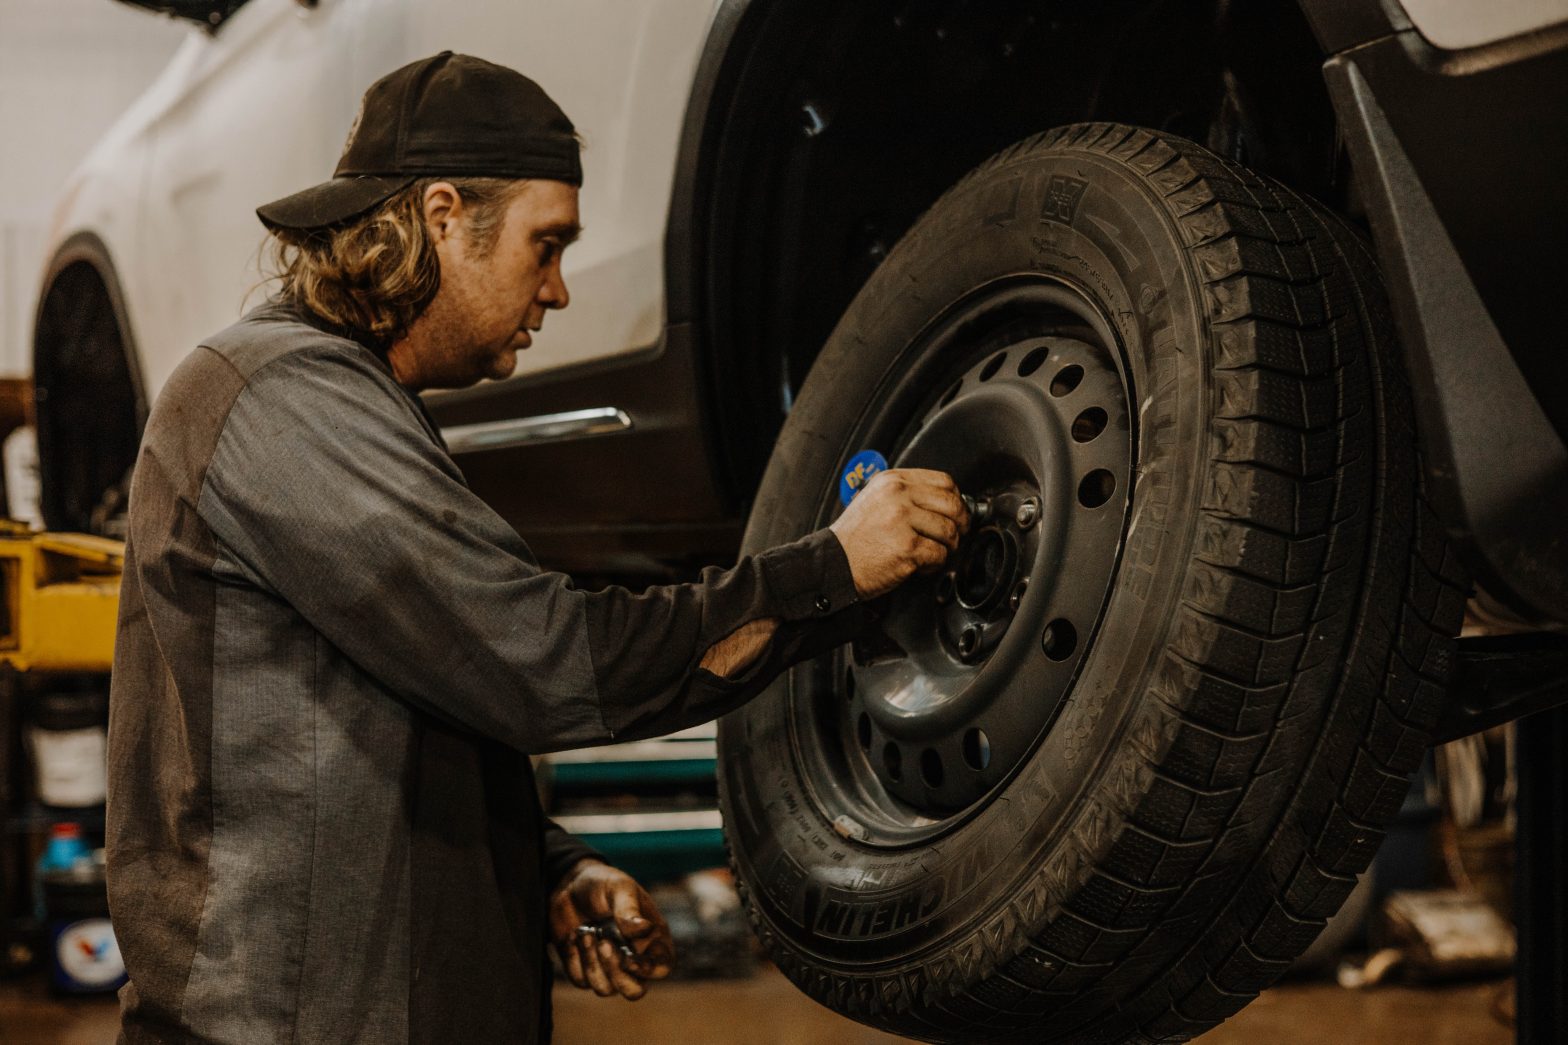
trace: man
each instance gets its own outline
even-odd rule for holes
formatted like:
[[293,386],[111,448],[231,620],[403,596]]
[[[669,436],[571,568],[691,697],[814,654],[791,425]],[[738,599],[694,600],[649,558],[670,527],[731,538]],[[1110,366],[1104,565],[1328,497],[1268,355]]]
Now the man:
[[[448,52],[401,69],[370,87],[333,180],[258,210],[277,241],[282,283],[276,298],[198,348],[170,378],[148,423],[134,481],[112,700],[107,839],[112,912],[131,979],[122,996],[124,1040],[259,1042],[531,1041],[549,1038],[547,933],[576,984],[633,998],[670,967],[668,929],[640,887],[541,816],[528,754],[665,733],[723,714],[756,694],[789,663],[841,643],[858,625],[859,603],[944,560],[968,521],[951,479],[933,472],[889,472],[869,485],[832,527],[681,586],[585,593],[539,568],[519,537],[467,489],[415,392],[508,376],[549,310],[568,305],[560,256],[578,232],[579,149],[571,124],[536,84],[509,70]],[[633,957],[576,930],[608,918],[632,944]]]

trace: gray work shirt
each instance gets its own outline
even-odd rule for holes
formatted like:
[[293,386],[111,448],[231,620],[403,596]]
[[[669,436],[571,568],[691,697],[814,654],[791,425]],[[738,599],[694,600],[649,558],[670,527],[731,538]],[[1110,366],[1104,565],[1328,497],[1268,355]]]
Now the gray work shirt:
[[[382,356],[274,302],[203,344],[172,374],[149,419],[134,479],[111,700],[107,837],[110,908],[131,981],[122,993],[124,1040],[258,1042],[537,1041],[550,1035],[544,910],[549,888],[587,850],[542,817],[528,754],[666,733],[713,718],[749,699],[789,663],[837,644],[861,623],[844,550],[828,530],[705,574],[692,585],[586,593],[539,567],[518,535],[468,489],[417,398],[396,382]],[[759,662],[738,679],[720,679],[697,667],[705,650],[746,622],[767,616],[785,621]]]

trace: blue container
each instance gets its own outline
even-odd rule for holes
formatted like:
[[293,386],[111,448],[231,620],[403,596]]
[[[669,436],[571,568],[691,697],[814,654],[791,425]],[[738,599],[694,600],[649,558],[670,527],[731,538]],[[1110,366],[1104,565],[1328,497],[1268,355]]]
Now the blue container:
[[102,865],[88,861],[78,863],[71,869],[46,872],[43,881],[48,916],[46,925],[51,983],[57,991],[70,994],[95,994],[117,991],[126,981],[125,967],[108,915],[107,893]]
[[33,881],[34,915],[40,921],[46,921],[48,914],[44,891],[44,879],[51,873],[70,871],[79,864],[91,863],[91,854],[83,839],[80,825],[73,822],[59,822],[51,826],[49,839],[35,866]]

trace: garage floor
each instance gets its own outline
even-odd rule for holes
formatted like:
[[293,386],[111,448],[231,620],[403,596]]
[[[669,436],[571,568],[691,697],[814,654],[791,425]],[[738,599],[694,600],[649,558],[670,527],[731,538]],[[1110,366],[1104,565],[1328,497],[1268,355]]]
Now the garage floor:
[[[881,1045],[902,1040],[851,1023],[807,1000],[771,968],[745,981],[666,982],[636,1004],[604,999],[569,988],[557,989],[557,1045],[602,1045],[606,1042],[640,1042],[646,1045]],[[1241,1014],[1201,1040],[1207,1045],[1317,1045],[1328,1040],[1340,1045],[1388,1045],[1413,1041],[1429,1045],[1512,1045],[1513,1033],[1492,1014],[1508,985],[1493,982],[1438,989],[1390,987],[1368,992],[1350,992],[1328,984],[1293,983],[1268,991]],[[35,981],[0,983],[0,1045],[109,1045],[114,1041],[118,1010],[112,999],[59,1001],[47,997]]]

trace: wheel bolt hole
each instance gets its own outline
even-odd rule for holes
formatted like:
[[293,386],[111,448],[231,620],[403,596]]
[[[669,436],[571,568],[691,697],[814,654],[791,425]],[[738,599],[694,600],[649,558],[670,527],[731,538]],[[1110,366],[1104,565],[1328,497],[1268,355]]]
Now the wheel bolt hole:
[[1080,504],[1087,508],[1098,508],[1107,502],[1115,491],[1116,483],[1115,477],[1109,470],[1097,469],[1084,476],[1079,485],[1078,496]]
[[883,763],[888,776],[895,782],[900,781],[902,772],[901,759],[901,752],[895,743],[889,742],[883,747]]
[[1008,604],[1011,611],[1016,612],[1020,607],[1028,587],[1028,578],[1023,578],[1018,581],[1010,595]]
[[1020,377],[1027,377],[1038,371],[1045,362],[1050,352],[1045,346],[1030,351],[1021,361],[1017,371]]
[[1081,366],[1074,364],[1065,367],[1058,372],[1050,384],[1050,391],[1053,396],[1060,397],[1066,396],[1076,389],[1083,379],[1084,371]]
[[1077,636],[1075,627],[1066,619],[1058,618],[1047,625],[1042,637],[1042,650],[1051,660],[1062,661],[1070,657],[1076,648]]
[[1080,443],[1086,443],[1092,440],[1102,433],[1108,423],[1108,417],[1105,411],[1098,407],[1091,407],[1081,412],[1074,421],[1071,428],[1072,439]]
[[972,728],[965,733],[962,746],[964,760],[972,770],[981,771],[987,768],[991,759],[991,749],[988,738],[984,731],[978,728]]
[[968,658],[973,654],[979,645],[980,631],[977,626],[969,625],[963,629],[957,640],[957,646],[961,657]]
[[857,738],[862,750],[869,751],[871,746],[872,734],[870,716],[862,712],[857,721]]
[[979,380],[983,382],[988,381],[1000,370],[1006,359],[1006,353],[1002,352],[991,358],[985,365],[979,375]]
[[944,779],[944,769],[940,755],[933,749],[928,748],[923,751],[921,757],[921,776],[928,787],[935,788],[941,787]]

